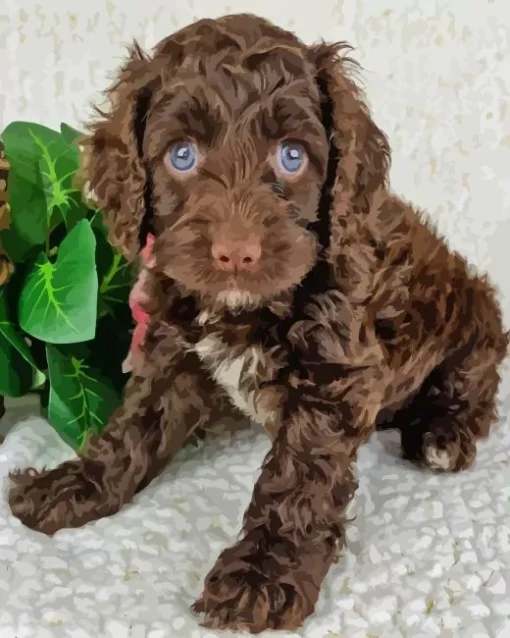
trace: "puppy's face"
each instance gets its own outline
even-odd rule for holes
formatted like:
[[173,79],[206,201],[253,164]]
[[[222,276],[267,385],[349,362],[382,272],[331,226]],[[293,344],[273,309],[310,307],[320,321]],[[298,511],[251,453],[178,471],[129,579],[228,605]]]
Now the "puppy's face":
[[316,261],[318,249],[315,234],[306,228],[317,218],[318,202],[327,167],[328,141],[321,119],[320,97],[313,77],[295,55],[286,60],[285,53],[276,49],[252,66],[227,53],[219,60],[198,58],[189,60],[154,94],[145,129],[143,151],[153,176],[153,203],[157,241],[155,248],[157,266],[167,275],[212,303],[223,303],[231,307],[258,304],[297,286]]
[[[353,62],[344,54],[350,49],[345,43],[306,45],[295,36],[252,14],[237,14],[214,20],[201,20],[164,39],[149,58],[136,45],[109,93],[112,110],[101,115],[84,140],[84,172],[108,223],[110,240],[131,261],[143,245],[149,220],[155,232],[155,268],[207,302],[235,307],[259,305],[295,288],[315,264],[322,241],[326,259],[335,270],[339,266],[346,236],[355,237],[376,193],[385,191],[390,148],[384,135],[373,122],[359,90],[346,71]],[[317,218],[321,193],[328,228],[318,224],[311,233],[310,226]]]

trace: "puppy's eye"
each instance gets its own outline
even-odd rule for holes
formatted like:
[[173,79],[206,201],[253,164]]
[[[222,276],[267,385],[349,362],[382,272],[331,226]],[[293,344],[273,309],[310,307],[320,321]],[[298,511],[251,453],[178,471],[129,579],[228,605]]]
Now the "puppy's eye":
[[198,161],[198,152],[194,144],[188,141],[180,141],[171,146],[168,152],[167,161],[171,169],[179,173],[188,173],[195,169]]
[[303,145],[295,142],[284,142],[278,148],[276,158],[277,159],[278,167],[282,173],[290,176],[294,176],[301,172],[305,167],[308,159],[307,154]]

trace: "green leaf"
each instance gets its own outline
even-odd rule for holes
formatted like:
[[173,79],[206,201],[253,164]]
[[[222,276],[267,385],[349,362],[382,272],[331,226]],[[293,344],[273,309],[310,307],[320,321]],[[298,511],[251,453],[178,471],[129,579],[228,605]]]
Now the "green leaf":
[[6,249],[16,261],[24,259],[32,246],[43,246],[46,242],[53,227],[69,214],[71,196],[78,191],[73,185],[73,178],[78,166],[78,149],[68,144],[60,133],[38,124],[23,122],[13,122],[1,133],[5,148],[6,157],[10,163],[9,184],[9,201],[11,208],[12,226],[9,232],[1,235]]
[[83,133],[66,124],[62,122],[60,126],[60,131],[64,140],[65,140],[67,144],[72,145],[76,145],[79,139],[83,137]]
[[79,165],[77,150],[66,144],[64,139],[59,136],[50,141],[41,138],[30,129],[29,133],[40,152],[39,167],[47,205],[48,219],[51,222],[54,211],[59,210],[64,218],[70,206],[70,195],[80,192],[73,186],[73,179]]
[[28,345],[19,329],[10,317],[6,296],[3,289],[0,292],[0,395],[15,397],[22,396],[32,389],[39,387],[45,382],[45,376],[37,367]]
[[47,207],[46,199],[43,189],[42,182],[35,184],[25,179],[19,174],[11,170],[9,177],[9,204],[11,208],[11,227],[1,233],[2,244],[12,259],[16,262],[24,261],[29,255],[34,246],[44,246],[48,232]]
[[82,448],[89,435],[100,432],[111,414],[120,402],[120,396],[111,383],[99,370],[88,364],[89,350],[85,344],[74,346],[61,346],[47,345],[47,355],[50,383],[48,410],[48,420],[62,438],[75,448]]
[[[52,220],[52,227],[51,231],[54,231],[58,225],[64,223],[64,232],[70,232],[79,221],[88,218],[88,216],[92,214],[90,209],[83,203],[81,192],[77,191],[70,194],[66,202],[66,206],[64,206],[54,209]],[[50,239],[50,246],[52,243],[52,239]]]
[[114,316],[119,307],[128,304],[129,295],[134,279],[132,269],[130,265],[124,258],[107,240],[106,233],[98,229],[95,234],[97,244],[96,255],[96,261],[99,280],[98,312],[98,316],[101,317],[108,315]]
[[49,144],[53,143],[61,137],[59,133],[38,124],[18,121],[10,124],[5,128],[2,134],[2,139],[5,146],[5,153],[10,165],[10,171],[27,182],[40,188],[41,182],[39,168],[39,161],[41,157],[41,151],[34,138],[44,140]]
[[119,392],[123,391],[124,386],[127,381],[127,377],[122,371],[122,363],[127,355],[131,344],[133,322],[130,307],[126,304],[117,306],[114,317],[111,313],[103,317],[97,322],[96,336],[93,342],[87,344],[90,348],[89,364],[100,371],[103,375],[108,378]]
[[20,326],[30,335],[48,343],[59,344],[84,342],[94,338],[96,328],[98,283],[95,261],[95,237],[88,221],[82,219],[64,239],[59,247],[56,262],[52,263],[42,252],[31,271],[21,292],[19,307]]

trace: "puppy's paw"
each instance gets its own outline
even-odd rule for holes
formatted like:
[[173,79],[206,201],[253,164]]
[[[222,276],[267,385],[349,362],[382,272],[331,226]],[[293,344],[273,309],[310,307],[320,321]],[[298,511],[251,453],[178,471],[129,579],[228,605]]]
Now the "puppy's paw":
[[453,429],[446,431],[440,428],[436,428],[429,432],[425,433],[423,440],[423,461],[426,466],[433,470],[441,472],[456,472],[470,468],[474,462],[476,454],[476,445],[469,437],[465,437],[457,431]]
[[458,424],[448,417],[444,417],[404,428],[401,432],[402,438],[402,449],[404,458],[415,462],[423,466],[438,472],[455,472],[467,469],[473,465],[476,455],[476,443],[468,431],[461,430]]
[[[202,625],[212,629],[238,631],[245,631],[255,634],[268,630],[280,630],[295,631],[302,625],[307,616],[313,612],[315,601],[307,599],[299,586],[300,575],[280,568],[277,573],[271,573],[264,565],[264,556],[246,556],[244,560],[240,558],[234,559],[232,548],[223,553],[206,579],[204,591],[192,608],[194,612],[203,615]],[[303,573],[304,581],[307,576]]]
[[10,477],[14,485],[10,490],[8,498],[11,511],[23,524],[32,529],[50,535],[62,528],[77,527],[96,517],[91,513],[94,508],[94,495],[98,495],[97,486],[87,479],[81,461],[70,461],[52,470],[44,470],[39,472],[32,468],[22,471],[11,473]]
[[424,460],[426,465],[432,469],[440,471],[451,471],[454,466],[457,453],[455,449],[440,449],[433,443],[426,446],[424,452]]

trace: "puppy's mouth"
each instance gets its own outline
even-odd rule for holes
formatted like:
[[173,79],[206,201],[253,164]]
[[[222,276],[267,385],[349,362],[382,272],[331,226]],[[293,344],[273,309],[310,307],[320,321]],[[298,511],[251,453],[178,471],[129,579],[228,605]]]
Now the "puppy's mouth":
[[219,292],[216,296],[216,305],[225,306],[230,310],[238,310],[256,307],[261,303],[261,296],[246,289],[241,288],[232,280],[224,291]]
[[315,235],[290,226],[283,227],[280,233],[267,236],[265,242],[259,244],[257,236],[250,235],[234,240],[229,236],[222,237],[214,243],[205,238],[201,230],[188,226],[165,236],[158,251],[158,268],[189,291],[198,295],[207,306],[219,306],[231,309],[252,309],[261,306],[284,293],[292,291],[300,282],[315,262],[318,248]]
[[244,272],[229,274],[226,278],[219,277],[216,281],[216,285],[206,286],[204,290],[204,296],[214,301],[214,305],[225,306],[230,310],[252,308],[261,304],[264,298],[264,292],[265,286],[261,285],[261,273],[254,277],[250,277],[250,273]]

